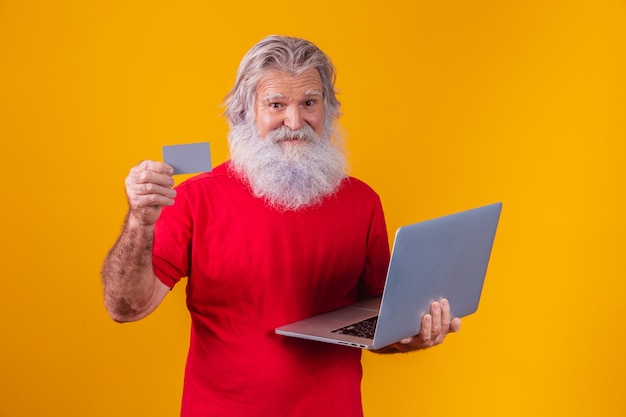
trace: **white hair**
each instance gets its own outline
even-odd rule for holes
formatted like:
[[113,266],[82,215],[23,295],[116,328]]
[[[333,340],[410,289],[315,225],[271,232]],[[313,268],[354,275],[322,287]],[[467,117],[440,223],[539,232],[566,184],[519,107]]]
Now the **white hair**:
[[263,39],[252,48],[243,58],[238,69],[234,86],[225,99],[225,115],[231,128],[252,122],[255,118],[254,109],[254,102],[257,88],[259,83],[269,71],[277,70],[295,75],[298,75],[310,69],[316,69],[320,75],[326,113],[324,123],[324,135],[330,137],[333,133],[334,125],[340,114],[340,104],[337,99],[334,87],[336,76],[336,71],[329,57],[310,41],[292,37],[273,35]]

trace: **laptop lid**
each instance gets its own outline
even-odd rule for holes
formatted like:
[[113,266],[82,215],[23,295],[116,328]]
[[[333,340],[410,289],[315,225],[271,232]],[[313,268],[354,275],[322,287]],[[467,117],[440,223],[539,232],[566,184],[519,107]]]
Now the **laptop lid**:
[[421,318],[430,311],[431,302],[444,298],[449,299],[452,317],[463,317],[474,313],[478,307],[502,206],[502,202],[485,206],[402,227],[397,230],[394,242],[393,254],[389,268],[374,339],[374,348],[380,348],[407,337],[419,334],[421,327]]

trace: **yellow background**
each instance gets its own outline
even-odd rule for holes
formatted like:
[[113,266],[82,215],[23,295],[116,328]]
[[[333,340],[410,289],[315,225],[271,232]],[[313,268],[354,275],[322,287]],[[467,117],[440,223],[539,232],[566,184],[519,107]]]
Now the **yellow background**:
[[0,91],[1,185],[0,398],[0,416],[173,416],[178,414],[189,323],[181,284],[146,321],[125,325],[113,324],[102,306],[99,270],[104,255],[117,236],[126,209],[123,182],[129,168],[142,159],[159,159],[161,145],[210,140],[216,165],[228,157],[220,103],[232,84],[239,59],[260,38],[274,32],[313,40],[332,57],[337,66],[352,173],[372,184],[382,197],[391,233],[397,226],[496,201],[505,203],[479,312],[463,321],[463,330],[437,349],[386,358],[365,353],[364,403],[367,416],[626,416],[624,337],[625,256],[626,4],[623,0],[557,1],[458,1],[260,2],[158,1],[0,0]]

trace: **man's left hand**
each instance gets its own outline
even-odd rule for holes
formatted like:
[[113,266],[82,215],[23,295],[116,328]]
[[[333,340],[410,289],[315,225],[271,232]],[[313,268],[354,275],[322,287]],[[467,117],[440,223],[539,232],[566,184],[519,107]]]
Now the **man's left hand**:
[[380,353],[408,352],[428,348],[439,344],[443,342],[448,333],[452,332],[456,332],[460,330],[461,322],[461,318],[451,318],[450,307],[447,299],[443,299],[439,302],[432,302],[430,309],[430,314],[425,314],[422,319],[421,324],[421,329],[418,335],[404,339],[378,351]]

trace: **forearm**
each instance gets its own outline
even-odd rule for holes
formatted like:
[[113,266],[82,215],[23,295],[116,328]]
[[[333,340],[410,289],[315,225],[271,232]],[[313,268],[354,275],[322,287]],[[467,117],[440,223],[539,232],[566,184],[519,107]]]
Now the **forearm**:
[[143,225],[134,220],[132,216],[127,215],[121,235],[106,257],[101,272],[104,289],[105,306],[114,321],[123,322],[139,320],[149,314],[160,302],[165,294],[164,286],[154,275],[152,264],[152,252],[154,225]]

